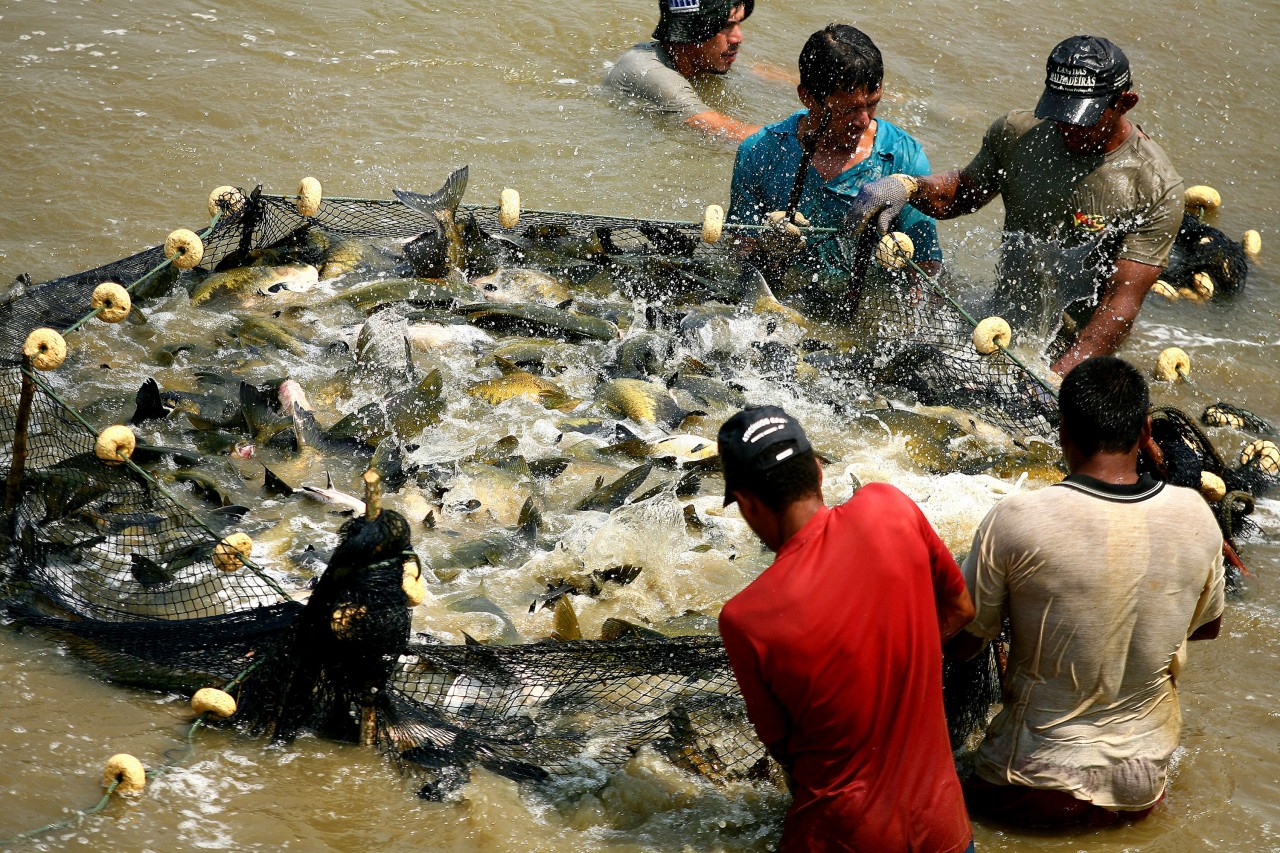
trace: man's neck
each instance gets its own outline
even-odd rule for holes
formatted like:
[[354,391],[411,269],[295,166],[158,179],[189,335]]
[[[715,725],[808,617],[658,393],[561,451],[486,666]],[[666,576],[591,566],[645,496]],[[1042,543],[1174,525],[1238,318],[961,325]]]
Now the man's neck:
[[1136,446],[1133,450],[1119,453],[1100,452],[1087,459],[1075,460],[1068,458],[1068,469],[1072,475],[1078,474],[1091,477],[1101,482],[1113,485],[1131,485],[1138,482],[1137,463],[1138,451]]
[[818,511],[825,507],[825,503],[821,497],[816,495],[793,502],[779,515],[779,536],[776,546],[772,549],[777,552],[816,515]]
[[684,49],[684,45],[669,43],[659,43],[662,50],[664,50],[671,59],[676,71],[687,79],[703,73],[703,69],[697,67],[694,54]]

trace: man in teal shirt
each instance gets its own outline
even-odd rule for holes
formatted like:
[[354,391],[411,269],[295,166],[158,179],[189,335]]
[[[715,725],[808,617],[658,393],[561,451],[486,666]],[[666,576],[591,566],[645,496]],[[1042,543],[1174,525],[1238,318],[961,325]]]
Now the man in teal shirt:
[[[787,210],[799,169],[806,169],[797,209],[815,227],[838,228],[844,224],[848,209],[864,184],[892,174],[926,175],[931,168],[920,144],[901,128],[875,116],[882,95],[883,63],[880,52],[868,36],[850,25],[833,24],[809,37],[800,55],[798,97],[806,109],[760,130],[740,145],[734,166],[728,222],[756,224],[770,220],[769,213]],[[913,242],[915,260],[931,275],[940,270],[942,257],[934,220],[907,206],[892,227],[907,234]],[[844,264],[835,240],[819,240],[810,245],[807,259],[797,254],[801,266],[840,269]],[[805,158],[805,146],[811,147],[811,157]]]

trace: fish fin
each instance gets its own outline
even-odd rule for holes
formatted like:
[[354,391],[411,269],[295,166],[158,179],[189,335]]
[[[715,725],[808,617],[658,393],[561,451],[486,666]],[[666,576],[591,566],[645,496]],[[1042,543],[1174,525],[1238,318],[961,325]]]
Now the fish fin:
[[[517,531],[517,537],[527,544],[532,545],[536,542],[536,538],[538,530],[538,524],[540,520],[540,516],[535,516],[530,518],[519,527]],[[536,514],[536,507],[534,511]]]
[[324,442],[324,434],[313,413],[308,410],[295,407],[293,419],[294,423],[294,429],[298,447],[322,447]]
[[522,368],[510,359],[494,354],[493,359],[495,364],[500,370],[503,375],[508,375],[519,372],[524,372]]
[[256,387],[242,380],[239,386],[239,397],[242,413],[250,436],[257,436],[267,414],[269,406],[269,402],[264,394]]
[[464,645],[469,646],[479,646],[483,645],[480,641],[476,639],[463,630],[461,633],[464,639]]
[[517,524],[521,529],[527,524],[533,523],[535,532],[541,525],[542,521],[541,514],[531,494],[526,500],[522,506],[518,517]]
[[569,310],[572,306],[574,301],[573,297],[568,299],[566,299],[554,306],[558,310]]
[[130,418],[130,423],[137,424],[147,420],[162,419],[168,415],[170,410],[165,407],[158,384],[154,378],[148,377],[139,388],[135,398],[136,409],[134,415]]
[[559,642],[564,642],[583,639],[576,613],[567,595],[557,599],[554,609],[554,629],[551,637]]
[[158,586],[172,580],[173,576],[156,562],[137,553],[131,553],[131,573],[138,584],[146,588]]
[[[677,482],[674,490],[677,497],[686,498],[697,494],[701,485],[701,472],[695,469],[687,471]],[[686,508],[691,508],[691,505],[686,505]],[[696,512],[694,517],[696,520]]]
[[636,440],[642,440],[635,432],[620,422],[615,425],[615,442],[619,443]]
[[692,417],[705,417],[708,413],[704,410],[694,409],[692,410],[678,410],[676,414],[679,417],[674,418],[671,427],[675,429],[684,427],[686,421]]
[[286,495],[291,495],[295,493],[296,489],[288,484],[270,469],[264,466],[264,487],[268,492],[279,493]]
[[435,214],[440,211],[455,211],[459,205],[467,184],[469,167],[465,165],[452,174],[445,182],[441,189],[435,193],[428,195],[396,189],[392,191],[397,199],[410,208],[426,214]]

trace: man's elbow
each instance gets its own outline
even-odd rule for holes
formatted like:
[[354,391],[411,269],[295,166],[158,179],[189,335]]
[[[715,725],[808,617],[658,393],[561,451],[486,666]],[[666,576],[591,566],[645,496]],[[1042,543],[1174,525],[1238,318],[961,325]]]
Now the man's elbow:
[[948,641],[944,641],[943,652],[944,659],[955,662],[968,660],[974,657],[984,648],[985,640],[967,631],[961,630]]
[[741,142],[761,128],[756,125],[751,125],[717,112],[708,110],[694,115],[685,120],[685,124],[703,133],[719,139],[737,142]]
[[1222,622],[1222,618],[1220,615],[1218,618],[1199,627],[1187,639],[1192,641],[1216,639],[1220,634]]

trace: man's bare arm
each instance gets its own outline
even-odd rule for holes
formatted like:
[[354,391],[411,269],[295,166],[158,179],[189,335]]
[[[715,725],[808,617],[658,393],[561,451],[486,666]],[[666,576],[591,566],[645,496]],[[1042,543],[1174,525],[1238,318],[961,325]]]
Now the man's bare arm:
[[994,190],[984,189],[965,171],[952,171],[917,177],[917,188],[910,198],[911,204],[922,212],[937,219],[946,219],[975,212],[986,204],[998,193]]
[[685,120],[685,124],[707,134],[728,140],[740,142],[759,130],[761,126],[746,123],[714,111],[704,111]]
[[1106,283],[1100,303],[1089,321],[1079,333],[1074,344],[1051,366],[1053,371],[1064,376],[1077,364],[1093,356],[1114,353],[1129,333],[1149,290],[1163,270],[1159,267],[1128,260],[1118,260],[1115,270]]
[[962,586],[958,594],[938,602],[938,614],[940,633],[944,645],[974,619],[976,612],[967,588]]
[[976,635],[962,629],[944,645],[943,653],[946,660],[955,661],[962,661],[971,659],[981,651],[986,641]]

